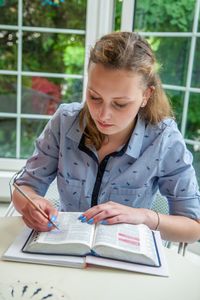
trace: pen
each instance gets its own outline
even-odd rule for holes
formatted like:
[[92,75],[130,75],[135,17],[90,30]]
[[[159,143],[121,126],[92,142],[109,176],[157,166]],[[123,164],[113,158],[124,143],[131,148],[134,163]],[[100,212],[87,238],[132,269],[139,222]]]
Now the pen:
[[48,216],[40,207],[36,205],[32,199],[20,188],[19,187],[16,183],[13,183],[13,185],[18,191],[19,192],[25,197],[28,201],[36,210],[42,214],[42,216],[46,218],[55,228],[59,230],[59,229],[55,223],[51,221],[51,220]]

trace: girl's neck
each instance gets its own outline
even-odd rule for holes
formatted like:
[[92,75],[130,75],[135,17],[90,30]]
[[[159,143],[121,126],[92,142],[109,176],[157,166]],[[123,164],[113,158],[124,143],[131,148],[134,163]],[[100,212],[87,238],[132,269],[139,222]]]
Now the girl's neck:
[[106,135],[104,140],[102,144],[102,146],[104,146],[108,144],[115,146],[115,144],[117,148],[118,148],[123,145],[126,144],[130,137],[135,127],[136,121],[135,119],[133,123],[129,128],[128,128],[124,131],[121,132],[113,135]]

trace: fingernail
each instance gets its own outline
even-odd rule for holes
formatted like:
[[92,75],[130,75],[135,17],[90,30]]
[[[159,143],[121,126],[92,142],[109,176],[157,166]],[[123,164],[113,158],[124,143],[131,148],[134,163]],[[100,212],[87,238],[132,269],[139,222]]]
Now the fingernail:
[[100,222],[101,223],[99,224],[106,225],[108,224],[107,220],[103,220]]
[[94,223],[94,219],[92,218],[88,220],[87,223],[89,224],[93,224]]
[[78,218],[80,220],[82,220],[84,217],[85,216],[81,214]]
[[81,217],[81,222],[86,222],[87,220],[87,219],[84,215],[82,219]]
[[51,217],[51,220],[52,222],[56,221],[57,217],[58,216],[54,215]]

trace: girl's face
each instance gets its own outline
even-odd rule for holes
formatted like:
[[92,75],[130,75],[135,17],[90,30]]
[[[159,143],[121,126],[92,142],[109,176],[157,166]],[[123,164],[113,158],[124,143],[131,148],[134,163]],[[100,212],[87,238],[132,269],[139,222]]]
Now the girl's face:
[[145,106],[151,93],[142,86],[142,78],[139,74],[123,70],[116,70],[105,68],[104,65],[91,63],[89,67],[88,76],[88,81],[86,99],[87,105],[92,118],[100,132],[110,137],[118,135],[126,137],[130,132],[134,125],[135,118],[140,108]]

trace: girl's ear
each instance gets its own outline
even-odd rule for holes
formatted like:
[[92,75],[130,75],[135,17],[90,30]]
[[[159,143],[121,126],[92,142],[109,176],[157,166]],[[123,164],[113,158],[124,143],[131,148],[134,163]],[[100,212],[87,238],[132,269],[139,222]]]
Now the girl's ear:
[[155,89],[155,87],[153,86],[151,86],[149,87],[145,90],[143,98],[143,103],[142,101],[141,107],[145,107],[148,101]]

